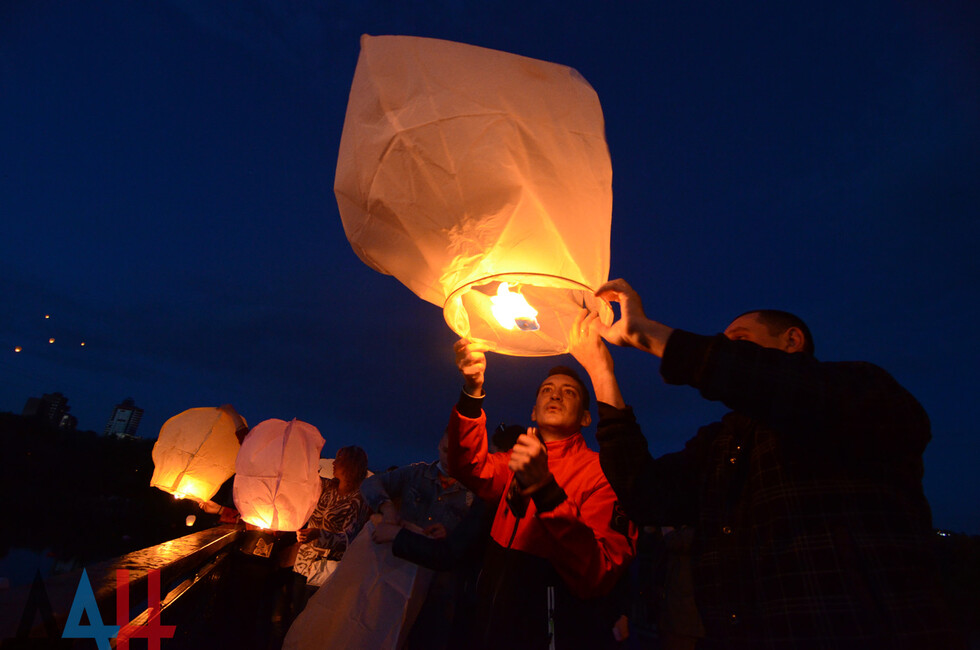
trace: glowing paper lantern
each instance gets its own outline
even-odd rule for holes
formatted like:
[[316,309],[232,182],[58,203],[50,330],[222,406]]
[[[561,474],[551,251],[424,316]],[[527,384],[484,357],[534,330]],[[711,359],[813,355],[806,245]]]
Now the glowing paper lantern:
[[253,427],[243,442],[235,465],[236,473],[233,492],[234,501],[243,521],[261,528],[280,531],[292,531],[300,529],[310,517],[320,496],[319,456],[324,440],[315,426],[294,419],[289,422],[271,418]]
[[[576,71],[564,66],[454,42],[402,36],[363,37],[348,104],[336,172],[335,191],[347,238],[362,261],[379,272],[394,276],[420,297],[443,308],[446,321],[461,336],[486,342],[496,352],[529,356],[556,354],[567,351],[567,334],[577,313],[585,304],[610,323],[612,312],[592,292],[608,279],[611,210],[611,167],[598,95]],[[493,313],[496,301],[525,300],[531,310],[498,316]]]
[[201,503],[210,500],[225,481],[232,476],[239,447],[235,430],[245,422],[234,409],[227,405],[219,408],[212,407],[192,408],[170,418],[164,424],[152,451],[154,470],[150,484],[178,498],[189,498]]

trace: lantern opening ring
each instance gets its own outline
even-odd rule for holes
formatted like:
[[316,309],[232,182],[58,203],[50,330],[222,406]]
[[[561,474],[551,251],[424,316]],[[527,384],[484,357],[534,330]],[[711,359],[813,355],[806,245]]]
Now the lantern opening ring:
[[[568,352],[568,333],[574,320],[584,307],[598,314],[603,323],[610,324],[613,319],[612,310],[606,302],[596,297],[594,289],[578,281],[562,276],[531,272],[509,272],[485,276],[458,286],[448,296],[443,306],[444,318],[451,329],[462,337],[483,342],[494,352],[516,356],[548,356]],[[495,295],[497,287],[505,282],[516,288],[539,313],[540,329],[534,330],[509,329],[499,323],[491,313],[491,296]]]

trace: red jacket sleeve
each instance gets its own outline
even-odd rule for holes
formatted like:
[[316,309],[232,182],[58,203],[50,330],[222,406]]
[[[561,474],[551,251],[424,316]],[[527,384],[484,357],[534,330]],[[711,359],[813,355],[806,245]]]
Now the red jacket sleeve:
[[454,408],[447,431],[448,435],[448,450],[449,474],[485,501],[498,501],[506,489],[509,478],[508,460],[510,456],[505,452],[494,454],[488,453],[485,413],[481,412],[479,417],[475,419],[465,417]]

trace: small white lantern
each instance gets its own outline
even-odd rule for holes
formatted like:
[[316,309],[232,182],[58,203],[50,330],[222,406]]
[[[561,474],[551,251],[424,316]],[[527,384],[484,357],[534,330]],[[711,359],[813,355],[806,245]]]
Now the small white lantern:
[[164,424],[152,451],[154,471],[149,484],[179,498],[188,498],[200,503],[210,500],[222,485],[234,472],[235,461],[240,445],[235,431],[241,426],[245,426],[244,419],[231,407],[227,405],[220,407],[192,408],[170,418]]
[[275,531],[294,531],[300,529],[312,514],[320,495],[319,455],[325,441],[315,426],[295,419],[289,422],[271,418],[252,428],[242,444],[235,467],[236,471],[233,493],[235,505],[244,521],[260,528]]

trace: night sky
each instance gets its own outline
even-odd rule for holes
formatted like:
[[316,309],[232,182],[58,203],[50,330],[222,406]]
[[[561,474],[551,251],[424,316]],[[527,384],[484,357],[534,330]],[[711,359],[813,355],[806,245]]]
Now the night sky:
[[[809,322],[821,360],[869,360],[887,369],[922,402],[932,419],[934,437],[925,455],[925,486],[938,527],[980,534],[980,438],[973,420],[980,386],[977,283],[980,269],[980,5],[974,1],[721,2],[348,2],[73,1],[7,0],[0,7],[0,410],[20,412],[27,398],[60,390],[83,428],[101,432],[115,404],[130,396],[145,412],[139,435],[153,438],[166,418],[188,408],[232,403],[253,424],[268,418],[298,418],[318,426],[325,438],[324,457],[347,443],[365,447],[373,469],[435,458],[435,447],[461,385],[442,311],[359,261],[345,238],[332,189],[338,146],[361,34],[406,34],[465,42],[575,67],[593,85],[603,106],[613,169],[611,277],[625,277],[640,292],[648,315],[674,327],[711,335],[749,308],[779,308],[796,312]],[[617,375],[657,455],[679,449],[698,427],[725,412],[690,389],[663,385],[657,358],[616,348]],[[535,388],[547,367],[572,358],[524,359],[489,355],[486,407],[490,423],[528,423]]]

